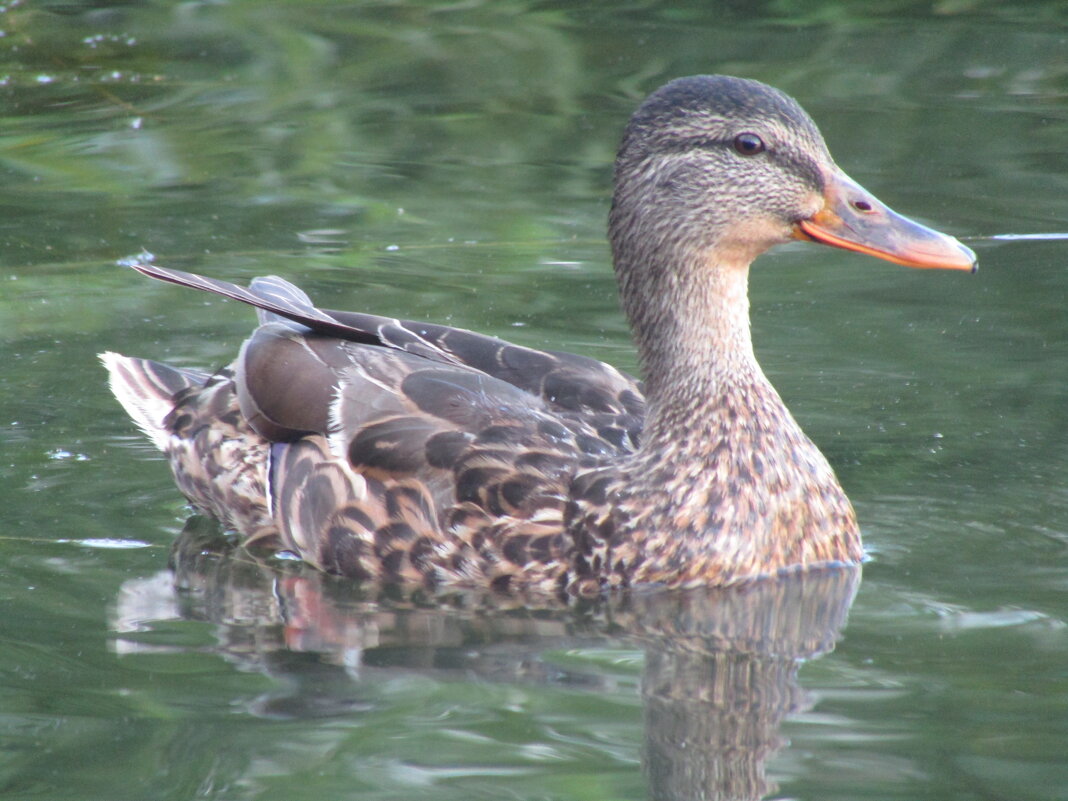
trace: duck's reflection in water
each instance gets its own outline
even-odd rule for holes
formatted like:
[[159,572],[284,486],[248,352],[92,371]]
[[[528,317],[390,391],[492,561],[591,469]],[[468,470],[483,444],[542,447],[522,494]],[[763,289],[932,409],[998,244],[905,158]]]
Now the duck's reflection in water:
[[[645,655],[641,686],[644,726],[644,763],[651,799],[761,799],[774,790],[765,773],[765,762],[782,744],[778,731],[784,717],[804,708],[805,696],[796,679],[799,663],[831,650],[840,632],[861,576],[857,568],[839,568],[799,573],[728,589],[633,592],[595,603],[533,608],[529,600],[482,594],[411,595],[392,588],[361,588],[300,567],[292,573],[260,564],[241,551],[227,554],[214,523],[193,517],[175,545],[172,574],[128,583],[119,596],[112,625],[120,653],[160,649],[135,634],[157,620],[175,617],[212,621],[217,627],[219,653],[244,667],[286,677],[292,690],[260,698],[252,712],[263,715],[306,717],[360,713],[360,692],[338,692],[338,681],[352,684],[381,670],[405,669],[476,676],[491,681],[556,682],[598,691],[602,678],[557,666],[541,655],[551,649],[606,646],[641,647]],[[312,661],[294,655],[308,653],[319,655]]]

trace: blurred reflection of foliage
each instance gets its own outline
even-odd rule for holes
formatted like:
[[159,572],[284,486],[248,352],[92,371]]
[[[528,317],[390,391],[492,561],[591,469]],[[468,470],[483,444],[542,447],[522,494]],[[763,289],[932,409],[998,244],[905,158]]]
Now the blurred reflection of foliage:
[[[527,13],[523,3],[509,1],[479,4],[349,4],[329,13],[300,4],[175,4],[167,13],[135,6],[62,14],[16,6],[0,17],[8,42],[6,92],[16,99],[17,118],[36,128],[44,116],[83,135],[82,147],[58,152],[41,141],[3,148],[6,163],[29,173],[64,169],[77,186],[79,171],[65,166],[87,151],[112,154],[122,162],[122,182],[140,179],[142,186],[194,183],[241,175],[268,192],[323,191],[318,181],[332,182],[339,166],[361,151],[387,149],[399,171],[419,163],[445,136],[455,149],[484,158],[514,159],[521,142],[541,141],[576,109],[573,94],[579,63],[574,42],[561,31],[563,17],[552,12]],[[89,172],[82,188],[100,190],[102,174]]]

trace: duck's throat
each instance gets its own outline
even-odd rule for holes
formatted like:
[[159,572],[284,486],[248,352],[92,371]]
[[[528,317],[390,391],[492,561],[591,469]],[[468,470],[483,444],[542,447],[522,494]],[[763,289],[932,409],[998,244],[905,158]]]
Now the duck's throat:
[[675,418],[680,413],[701,417],[721,398],[735,393],[738,388],[755,386],[770,388],[755,358],[750,331],[748,289],[748,267],[710,263],[694,263],[677,270],[647,273],[642,295],[656,301],[634,303],[624,299],[634,327],[643,369],[649,408],[646,432],[656,435],[664,417]]

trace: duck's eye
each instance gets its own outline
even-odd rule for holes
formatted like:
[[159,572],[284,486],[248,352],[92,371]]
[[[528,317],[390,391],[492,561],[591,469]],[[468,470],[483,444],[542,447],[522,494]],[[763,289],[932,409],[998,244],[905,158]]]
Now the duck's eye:
[[757,155],[765,151],[765,143],[758,135],[751,133],[743,133],[736,136],[733,141],[734,148],[740,155],[747,156],[752,156]]

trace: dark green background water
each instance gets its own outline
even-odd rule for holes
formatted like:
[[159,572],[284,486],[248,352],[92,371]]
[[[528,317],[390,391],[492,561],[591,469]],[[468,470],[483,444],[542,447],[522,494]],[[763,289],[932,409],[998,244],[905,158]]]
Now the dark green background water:
[[[94,354],[107,348],[186,365],[223,365],[253,323],[247,309],[142,279],[113,262],[146,247],[163,263],[238,281],[273,272],[298,282],[325,305],[449,321],[541,347],[574,350],[635,369],[603,242],[612,155],[625,118],[644,94],[674,76],[717,70],[765,80],[796,96],[820,124],[841,166],[890,205],[959,236],[1068,229],[1068,16],[1062,3],[942,2],[587,3],[485,2],[19,2],[0,9],[0,796],[16,799],[593,799],[770,797],[818,799],[1068,799],[1068,385],[1068,242],[973,244],[981,256],[978,276],[917,271],[800,243],[763,258],[751,277],[757,355],[804,427],[829,456],[858,509],[871,557],[845,627],[828,609],[814,634],[771,637],[804,604],[774,599],[767,619],[720,596],[682,604],[555,614],[485,608],[481,599],[453,600],[458,609],[378,604],[303,572],[187,553],[187,573],[167,572],[170,549],[188,514],[164,466],[110,397]],[[753,641],[692,631],[719,619],[763,620],[765,638]]]

